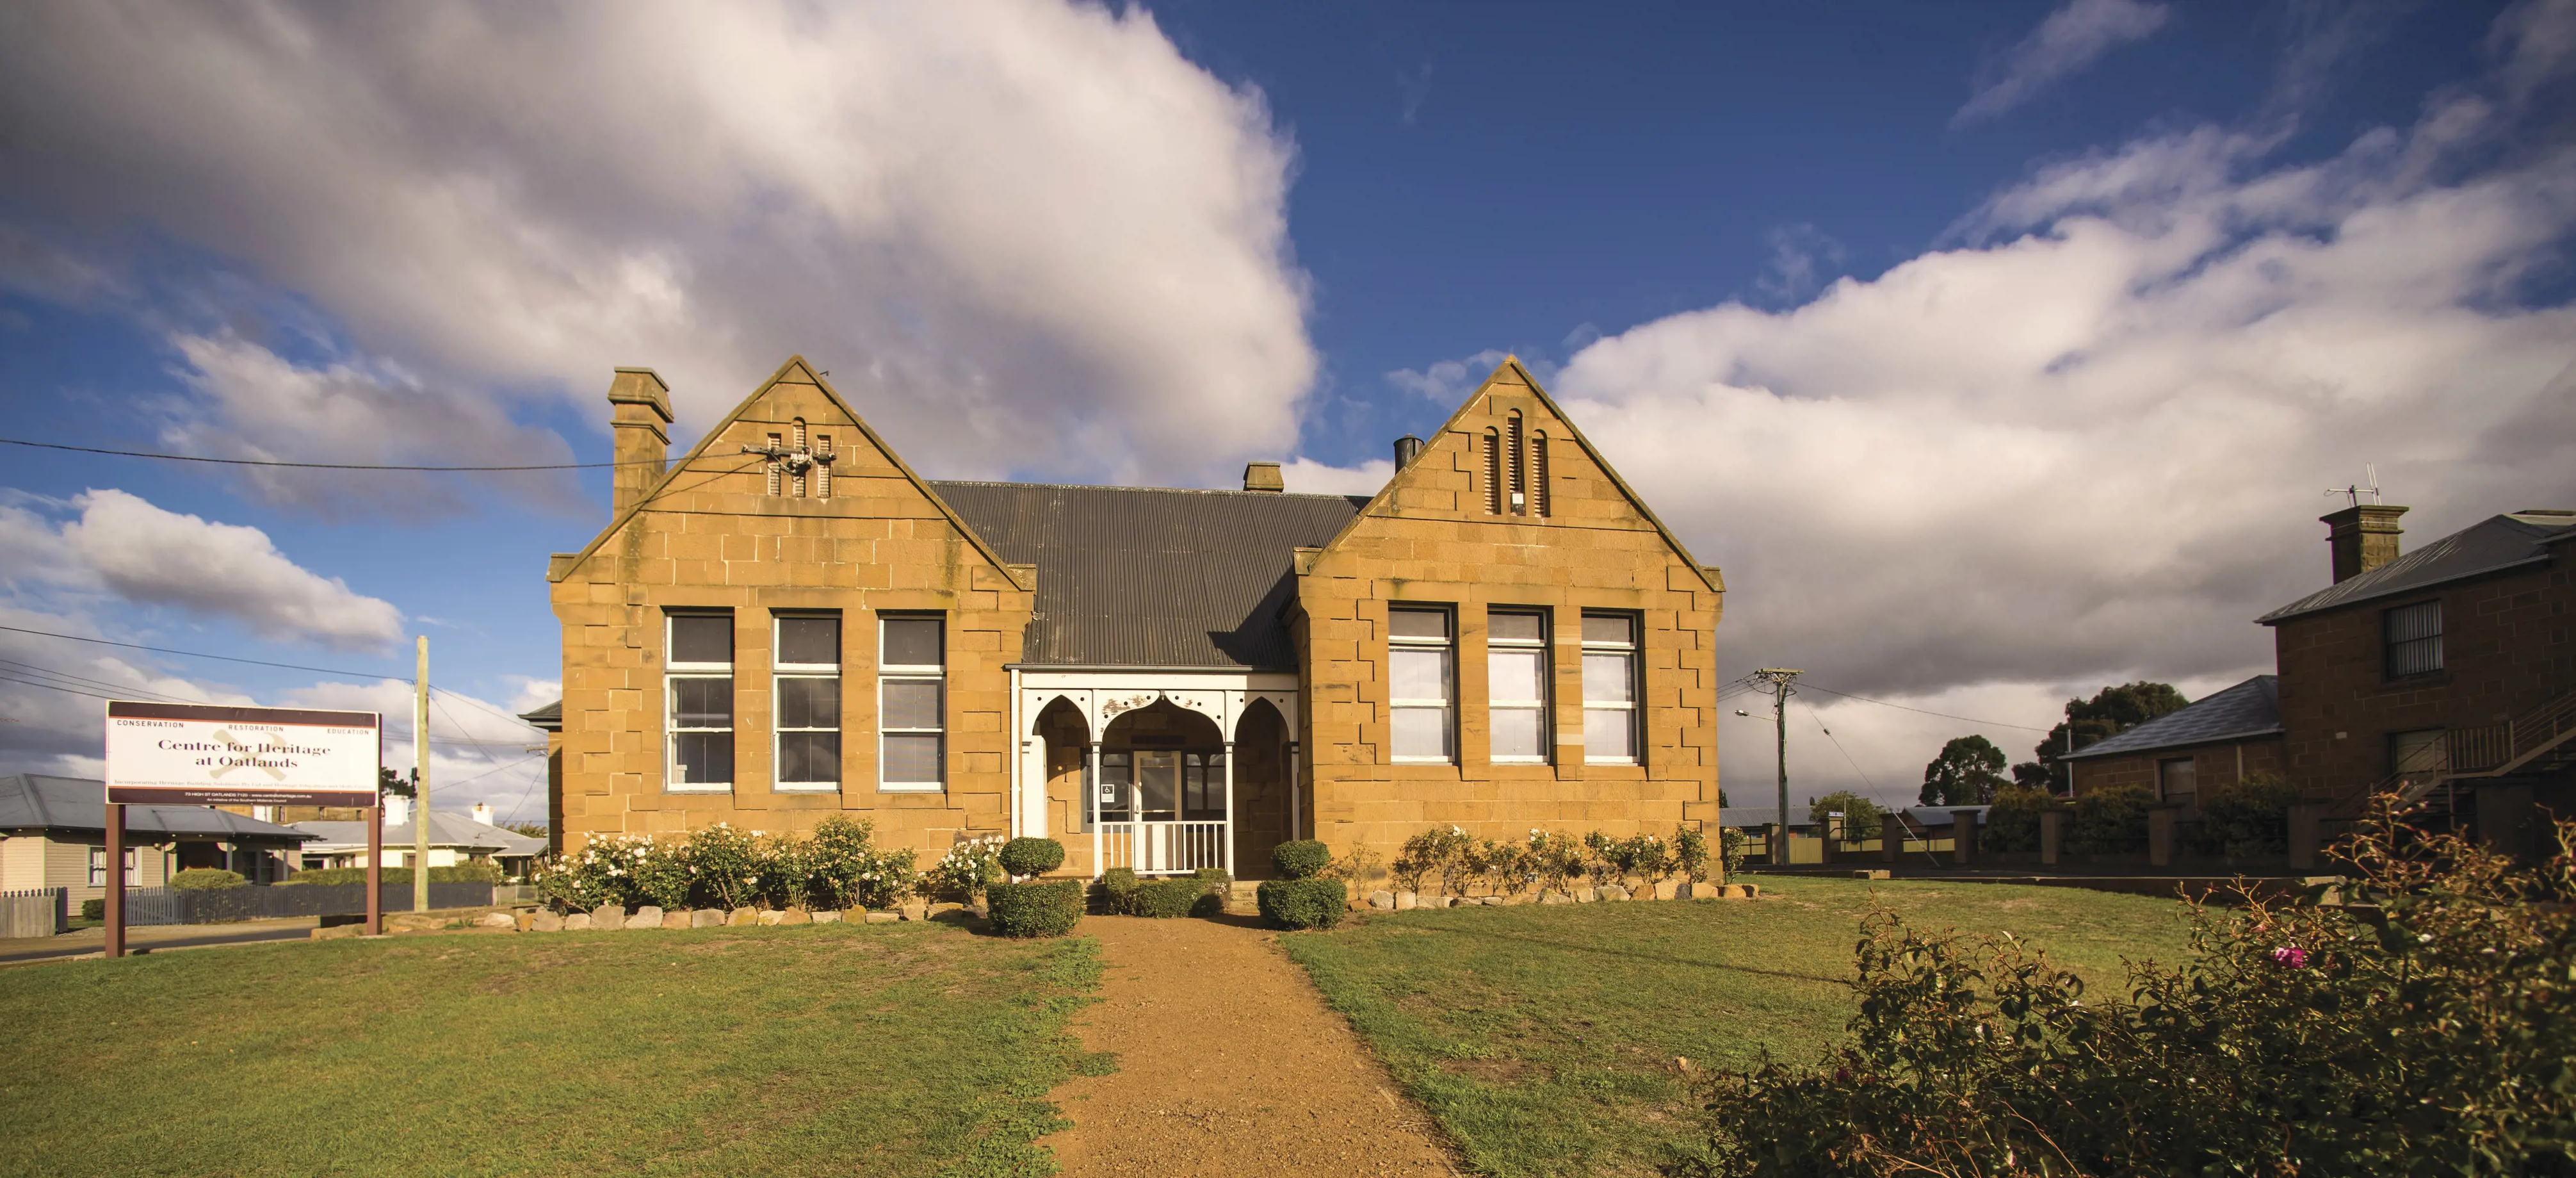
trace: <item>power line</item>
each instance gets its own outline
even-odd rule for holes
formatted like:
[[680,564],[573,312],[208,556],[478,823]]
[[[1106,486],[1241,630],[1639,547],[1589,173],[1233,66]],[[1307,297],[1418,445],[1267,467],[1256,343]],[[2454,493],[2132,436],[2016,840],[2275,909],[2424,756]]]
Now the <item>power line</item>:
[[1865,787],[1876,793],[1876,787],[1846,747],[1841,745],[1839,740],[1823,722],[1812,706],[1800,700],[1802,707],[1809,711],[1811,717],[1818,725],[1820,729],[1843,755],[1860,777]]
[[222,458],[78,446],[0,437],[0,444],[98,455],[222,465],[327,470],[361,470],[407,472],[515,472],[598,469],[630,465],[662,465],[661,460],[632,460],[584,463],[513,465],[409,465],[300,462]]
[[269,667],[362,678],[387,679],[410,683],[411,677],[378,672],[325,668],[280,663],[200,652],[195,652],[0,625],[0,630],[59,639],[140,650],[184,657],[209,659]]
[[1970,723],[2044,733],[2052,729],[1980,719],[1936,712],[1824,688],[1809,681],[1804,686],[1840,697],[1923,714]]

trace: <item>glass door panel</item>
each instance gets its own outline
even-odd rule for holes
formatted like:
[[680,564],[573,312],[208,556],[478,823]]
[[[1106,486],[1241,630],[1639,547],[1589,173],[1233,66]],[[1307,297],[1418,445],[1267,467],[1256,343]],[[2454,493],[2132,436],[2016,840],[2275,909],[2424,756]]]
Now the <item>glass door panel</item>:
[[1159,750],[1139,750],[1135,753],[1138,773],[1138,793],[1142,811],[1140,818],[1146,821],[1175,821],[1180,784],[1180,754],[1175,751]]

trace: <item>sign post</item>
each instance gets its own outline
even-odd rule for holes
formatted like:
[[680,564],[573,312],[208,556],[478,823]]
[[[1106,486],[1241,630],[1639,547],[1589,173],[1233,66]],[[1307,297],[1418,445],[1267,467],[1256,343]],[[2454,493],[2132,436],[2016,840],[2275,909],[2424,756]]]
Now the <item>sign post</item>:
[[113,700],[105,704],[106,818],[108,888],[104,905],[109,957],[124,954],[124,805],[133,803],[175,805],[286,805],[368,807],[371,813],[370,898],[371,925],[376,924],[375,845],[380,839],[381,715],[371,712],[220,706]]

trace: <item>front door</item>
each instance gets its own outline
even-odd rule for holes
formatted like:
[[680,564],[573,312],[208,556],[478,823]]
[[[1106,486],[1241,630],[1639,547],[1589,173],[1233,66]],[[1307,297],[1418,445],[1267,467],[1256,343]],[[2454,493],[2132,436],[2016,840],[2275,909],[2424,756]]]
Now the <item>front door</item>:
[[1168,750],[1138,750],[1136,754],[1139,777],[1139,800],[1142,812],[1138,817],[1147,822],[1167,822],[1176,820],[1181,776],[1180,764],[1182,753]]

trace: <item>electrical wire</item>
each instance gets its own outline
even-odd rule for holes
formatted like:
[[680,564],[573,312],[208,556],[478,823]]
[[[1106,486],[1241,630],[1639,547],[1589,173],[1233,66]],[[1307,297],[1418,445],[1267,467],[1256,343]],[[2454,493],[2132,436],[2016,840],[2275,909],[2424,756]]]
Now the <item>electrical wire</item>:
[[0,631],[12,632],[194,658],[200,658],[358,678],[387,679],[408,683],[413,682],[409,677],[377,672],[313,667],[166,648],[0,625]]
[[514,472],[597,469],[631,465],[661,465],[663,460],[631,460],[585,463],[510,465],[409,465],[301,462],[222,458],[90,447],[0,437],[0,444],[97,455],[221,465],[326,470],[356,470],[410,472]]
[[1807,710],[1820,729],[1843,755],[1867,788],[1875,795],[1875,785],[1858,763],[1856,759],[1823,722],[1812,706],[1801,700],[1800,705]]
[[1961,716],[1931,711],[1825,688],[1811,682],[1802,680],[1800,686],[1845,698],[1927,715],[1969,723],[2037,732],[2048,732],[2052,729]]

